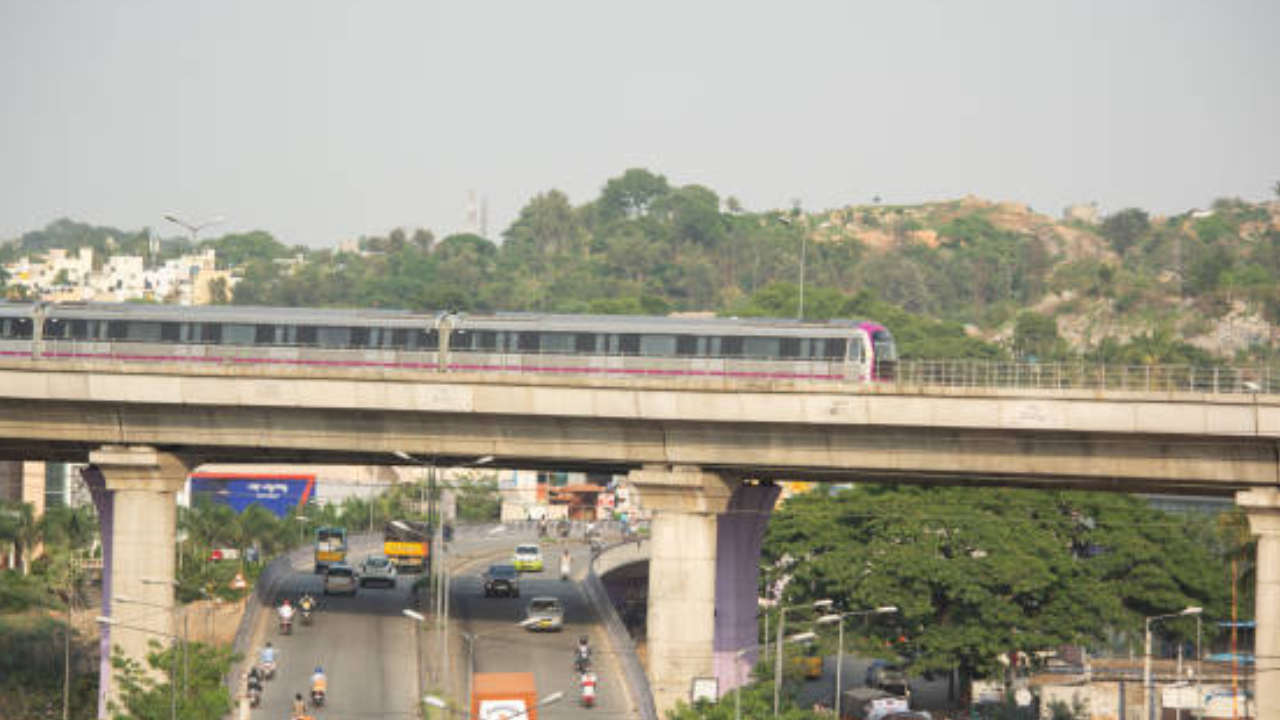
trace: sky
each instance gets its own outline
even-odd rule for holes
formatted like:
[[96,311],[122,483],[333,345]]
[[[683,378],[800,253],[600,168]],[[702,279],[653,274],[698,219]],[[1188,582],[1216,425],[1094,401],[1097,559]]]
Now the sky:
[[637,166],[662,174],[675,184],[700,183],[757,211],[800,204],[808,211],[870,202],[911,203],[974,196],[1023,202],[1054,216],[1070,203],[1097,202],[1104,213],[1136,205],[1159,215],[1205,206],[1220,196],[1265,200],[1280,177],[1280,2],[1266,0],[430,0],[0,0],[0,241],[66,216],[91,223],[180,234],[166,213],[193,222],[226,218],[211,234],[265,229],[287,243],[321,247],[399,227],[425,227],[442,236],[462,230],[469,191],[484,197],[495,241],[532,196],[559,188],[577,205],[593,200],[607,180]]

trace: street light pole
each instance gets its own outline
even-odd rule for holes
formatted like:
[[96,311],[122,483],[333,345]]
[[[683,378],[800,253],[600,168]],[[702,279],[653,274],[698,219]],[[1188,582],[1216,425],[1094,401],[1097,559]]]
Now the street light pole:
[[225,222],[225,219],[219,216],[201,223],[191,223],[183,220],[172,214],[168,214],[163,216],[165,220],[175,224],[187,230],[191,238],[193,248],[197,244],[199,231]]
[[[119,627],[168,638],[181,643],[182,639],[177,636],[137,626],[125,624],[106,616],[99,616],[95,619],[98,624]],[[172,653],[170,665],[170,679],[171,720],[177,720],[176,682],[177,670],[176,664],[177,658],[177,647],[171,647]]]
[[1152,654],[1152,643],[1151,626],[1153,622],[1165,619],[1183,616],[1194,615],[1199,616],[1202,612],[1202,607],[1190,606],[1180,612],[1149,617],[1145,618],[1143,684],[1147,715],[1150,720],[1154,720],[1155,716],[1154,690],[1152,684],[1151,670]]
[[780,617],[777,630],[774,681],[774,701],[773,714],[776,719],[780,711],[780,693],[782,670],[784,633],[786,612],[790,610],[804,608],[818,609],[832,606],[832,599],[822,599],[809,604],[804,604],[786,607],[780,607]]
[[870,610],[856,611],[826,615],[817,619],[814,624],[823,624],[838,623],[838,638],[835,686],[834,711],[837,718],[840,717],[842,685],[843,650],[843,635],[844,619],[851,616],[864,616],[878,614],[898,613],[897,606],[882,606]]

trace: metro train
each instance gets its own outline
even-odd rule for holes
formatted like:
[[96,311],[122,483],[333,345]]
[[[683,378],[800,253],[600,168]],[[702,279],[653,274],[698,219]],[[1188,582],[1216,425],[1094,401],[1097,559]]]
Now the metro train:
[[28,357],[52,360],[218,363],[488,372],[509,372],[611,376],[664,376],[816,379],[861,382],[892,380],[898,360],[893,337],[883,325],[868,321],[842,320],[818,322],[778,319],[573,315],[518,312],[426,314],[389,310],[41,302],[31,304],[0,303],[0,357]]

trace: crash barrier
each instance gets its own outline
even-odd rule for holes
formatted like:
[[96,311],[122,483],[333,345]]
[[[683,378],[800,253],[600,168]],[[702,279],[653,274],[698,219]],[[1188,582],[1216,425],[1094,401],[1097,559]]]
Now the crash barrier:
[[[634,551],[639,543],[633,541],[607,545],[591,562],[583,585],[586,598],[603,622],[611,644],[617,651],[618,663],[624,675],[625,685],[632,697],[632,705],[638,709],[641,720],[659,720],[648,678],[640,661],[633,641],[619,617],[597,572],[597,564],[608,564],[607,559],[614,550],[626,552],[628,548]],[[632,559],[609,567],[614,567],[636,561]]]

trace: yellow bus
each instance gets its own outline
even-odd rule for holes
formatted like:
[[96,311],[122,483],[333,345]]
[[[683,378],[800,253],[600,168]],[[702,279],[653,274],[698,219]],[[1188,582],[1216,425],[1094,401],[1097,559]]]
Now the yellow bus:
[[316,573],[324,573],[331,564],[345,562],[347,553],[347,532],[345,528],[337,527],[320,527],[315,530],[314,560]]
[[430,558],[430,526],[424,522],[396,520],[387,523],[384,528],[383,554],[402,572],[424,572],[429,568]]

